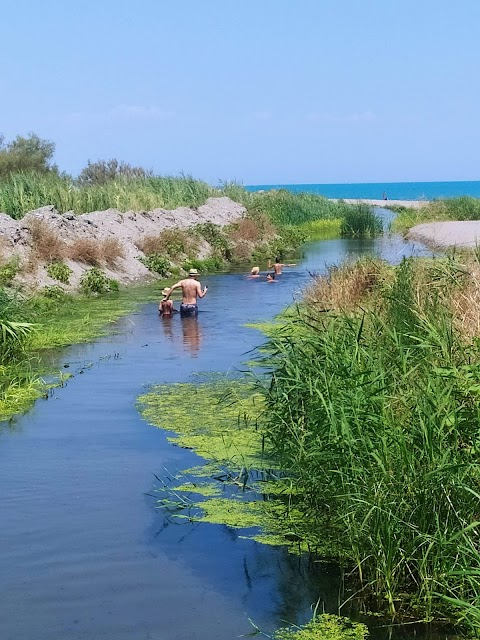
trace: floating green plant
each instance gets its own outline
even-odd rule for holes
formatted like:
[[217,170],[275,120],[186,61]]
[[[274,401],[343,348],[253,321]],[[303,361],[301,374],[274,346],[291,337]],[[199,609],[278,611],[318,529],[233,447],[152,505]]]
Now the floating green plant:
[[324,614],[316,617],[305,625],[300,627],[292,627],[280,629],[273,634],[273,640],[364,640],[369,636],[367,627],[361,623],[353,622],[349,619],[329,614]]

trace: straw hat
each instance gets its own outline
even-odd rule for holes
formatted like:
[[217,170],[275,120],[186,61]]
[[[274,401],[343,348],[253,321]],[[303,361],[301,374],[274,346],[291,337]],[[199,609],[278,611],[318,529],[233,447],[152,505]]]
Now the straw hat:
[[257,266],[256,266],[251,269],[251,274],[254,275],[258,275],[260,270],[261,269]]
[[199,275],[199,273],[197,269],[193,268],[189,270],[189,274],[187,275],[192,276]]
[[162,291],[162,293],[161,291],[162,296],[166,296],[170,293],[170,289],[169,287],[165,287]]

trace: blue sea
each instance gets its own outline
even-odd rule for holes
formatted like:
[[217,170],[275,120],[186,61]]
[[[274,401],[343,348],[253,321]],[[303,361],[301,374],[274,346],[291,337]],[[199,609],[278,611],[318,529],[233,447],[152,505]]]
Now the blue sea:
[[245,186],[250,191],[278,189],[286,189],[295,193],[302,192],[320,194],[328,198],[363,199],[384,199],[385,194],[388,200],[428,200],[466,196],[480,198],[480,181],[463,181],[455,182],[410,182],[388,183],[361,183],[327,184],[259,185]]

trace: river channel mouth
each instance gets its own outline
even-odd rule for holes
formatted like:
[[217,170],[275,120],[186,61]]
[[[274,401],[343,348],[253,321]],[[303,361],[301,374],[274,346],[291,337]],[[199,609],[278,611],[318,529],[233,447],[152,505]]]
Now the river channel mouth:
[[[116,322],[113,333],[91,344],[74,346],[58,354],[58,368],[65,368],[74,376],[47,400],[39,400],[28,414],[0,427],[0,489],[2,501],[2,543],[0,547],[2,606],[0,637],[4,640],[78,640],[88,638],[112,640],[228,640],[253,631],[252,623],[267,633],[288,623],[301,624],[310,619],[316,602],[326,611],[335,612],[340,600],[341,576],[336,565],[315,565],[306,556],[296,557],[280,547],[272,547],[242,538],[236,530],[215,524],[174,524],[155,508],[157,479],[202,462],[191,451],[172,446],[164,432],[149,425],[137,411],[136,400],[153,385],[195,381],[197,374],[238,371],[264,338],[245,324],[269,321],[297,298],[313,272],[323,272],[326,264],[339,263],[346,258],[374,252],[396,263],[405,255],[426,255],[421,245],[408,244],[396,235],[374,240],[332,240],[309,243],[303,247],[303,258],[271,285],[263,279],[247,280],[242,272],[201,278],[210,287],[196,323],[182,323],[177,316],[166,322],[159,319],[155,302]],[[370,636],[376,640],[419,637],[422,630],[377,628]]]

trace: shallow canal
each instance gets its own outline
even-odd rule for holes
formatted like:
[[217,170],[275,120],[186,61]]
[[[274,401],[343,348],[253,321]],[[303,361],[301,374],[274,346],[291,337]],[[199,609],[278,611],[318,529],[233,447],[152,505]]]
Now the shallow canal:
[[46,401],[39,401],[28,415],[0,428],[0,486],[1,506],[0,579],[1,596],[0,639],[5,640],[229,640],[253,631],[249,618],[265,632],[289,623],[302,623],[311,617],[311,607],[319,600],[321,608],[333,612],[337,606],[339,577],[334,566],[313,569],[307,561],[240,537],[234,529],[207,524],[168,525],[150,497],[159,477],[197,463],[195,454],[168,444],[164,432],[145,423],[135,408],[136,399],[153,383],[191,381],[193,373],[235,370],[251,357],[250,351],[263,341],[261,334],[243,324],[270,319],[298,297],[309,276],[346,257],[374,251],[395,262],[403,255],[423,252],[395,236],[374,241],[337,240],[308,243],[297,266],[286,270],[276,284],[246,280],[242,273],[201,278],[209,287],[208,296],[200,302],[199,322],[183,323],[178,316],[167,322],[159,320],[156,304],[148,304],[116,325],[116,333],[93,344],[73,347],[59,354],[58,365],[75,376]]

